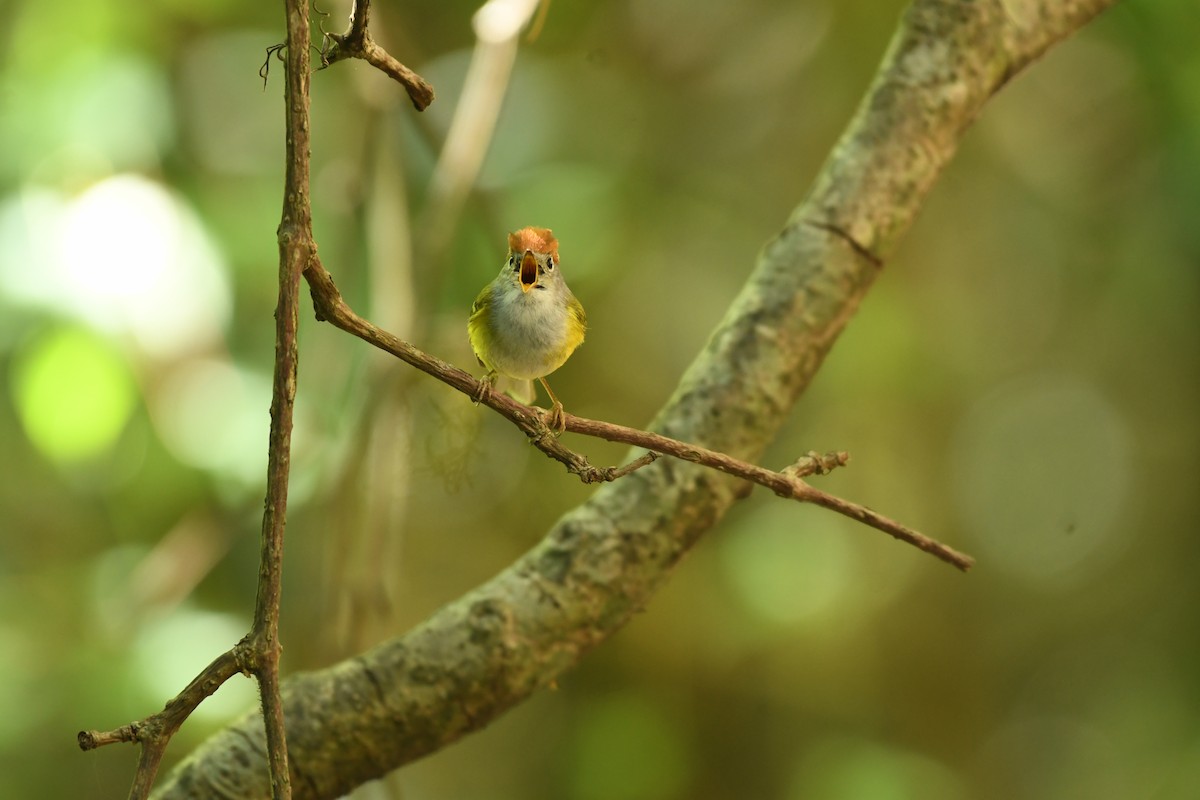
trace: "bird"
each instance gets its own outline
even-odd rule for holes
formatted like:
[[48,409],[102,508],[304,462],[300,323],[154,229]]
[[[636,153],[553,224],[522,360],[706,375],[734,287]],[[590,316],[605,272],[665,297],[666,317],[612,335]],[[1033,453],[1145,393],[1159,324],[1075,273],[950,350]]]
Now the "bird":
[[561,433],[566,428],[563,406],[544,379],[563,365],[585,338],[587,323],[584,308],[568,287],[561,270],[557,240],[550,229],[530,226],[508,234],[508,254],[498,276],[482,289],[474,301],[468,321],[468,338],[477,360],[487,371],[475,400],[479,402],[494,388],[500,375],[519,382],[509,393],[529,406],[536,399],[532,380],[538,379],[553,403],[544,422],[548,427]]

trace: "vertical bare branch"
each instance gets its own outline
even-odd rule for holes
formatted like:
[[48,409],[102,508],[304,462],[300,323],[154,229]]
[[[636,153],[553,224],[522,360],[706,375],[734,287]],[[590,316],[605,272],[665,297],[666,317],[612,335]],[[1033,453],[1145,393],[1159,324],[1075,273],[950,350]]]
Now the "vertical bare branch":
[[279,291],[276,312],[276,347],[271,410],[267,488],[260,549],[260,571],[253,626],[250,638],[254,660],[251,666],[259,682],[266,737],[273,800],[290,800],[291,791],[282,702],[279,687],[279,613],[293,415],[297,378],[297,337],[301,276],[315,249],[311,227],[309,188],[310,155],[309,130],[310,31],[307,0],[285,0],[287,32],[285,91],[286,123],[286,154],[284,203],[278,234],[279,254]]

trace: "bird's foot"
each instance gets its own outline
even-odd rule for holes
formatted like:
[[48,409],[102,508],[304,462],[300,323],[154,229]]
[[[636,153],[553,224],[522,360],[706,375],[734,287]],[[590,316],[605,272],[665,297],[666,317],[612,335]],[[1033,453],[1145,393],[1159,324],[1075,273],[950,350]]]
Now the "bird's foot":
[[564,408],[561,403],[556,401],[549,411],[542,410],[542,420],[546,427],[556,435],[560,435],[565,431],[566,427]]
[[496,381],[498,375],[494,372],[490,372],[480,380],[478,391],[472,397],[472,401],[474,405],[478,405],[488,397],[494,388]]

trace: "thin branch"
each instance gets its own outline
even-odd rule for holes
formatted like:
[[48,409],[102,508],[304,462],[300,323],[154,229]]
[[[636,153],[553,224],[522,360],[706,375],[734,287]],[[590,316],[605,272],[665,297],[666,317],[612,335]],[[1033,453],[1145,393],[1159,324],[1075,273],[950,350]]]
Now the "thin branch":
[[810,451],[795,462],[780,471],[783,475],[799,478],[803,478],[813,474],[824,475],[831,473],[834,469],[846,466],[849,461],[849,454],[843,451],[838,451],[825,454]]
[[109,744],[134,742],[138,741],[138,734],[144,722],[134,722],[109,731],[80,731],[77,735],[78,744],[81,750],[86,751],[92,750]]
[[310,153],[309,125],[310,31],[307,0],[286,0],[287,42],[285,106],[286,146],[284,201],[278,234],[279,260],[275,358],[272,395],[266,495],[260,543],[260,568],[253,623],[249,639],[252,669],[259,683],[273,800],[290,800],[292,791],[288,763],[283,706],[279,688],[279,619],[294,404],[297,384],[299,286],[302,270],[314,251],[309,193]]
[[322,68],[348,58],[358,58],[366,61],[398,82],[404,87],[416,109],[421,112],[433,102],[435,95],[433,87],[418,74],[392,56],[373,40],[369,30],[370,0],[355,0],[351,13],[348,30],[343,34],[329,33],[324,34],[329,43],[322,52]]
[[[847,458],[810,456],[783,471],[772,471],[726,454],[652,432],[564,413],[565,430],[643,448],[664,455],[696,463],[771,489],[779,496],[817,504],[894,536],[966,572],[974,559],[869,509],[813,488],[803,480],[800,473],[822,472],[844,464]],[[428,354],[361,318],[348,306],[318,258],[313,258],[306,273],[318,318],[356,336],[474,398],[480,397],[481,383],[466,372]],[[587,483],[610,480],[637,469],[633,464],[616,471],[596,469],[581,455],[563,445],[547,427],[539,412],[498,392],[484,392],[481,400],[522,430],[539,450],[561,463]]]
[[[965,572],[974,565],[973,558],[861,505],[815,488],[799,477],[803,468],[796,465],[776,472],[709,449],[671,439],[652,432],[567,415],[567,430],[642,447],[718,470],[772,490],[778,496],[816,504],[877,529],[916,547]],[[848,458],[840,459],[838,453],[823,457],[807,457],[811,463],[804,465],[821,474],[831,462],[842,466]]]
[[661,455],[655,452],[650,451],[621,467],[610,467],[602,470],[602,480],[607,481],[611,481],[616,480],[654,462]]

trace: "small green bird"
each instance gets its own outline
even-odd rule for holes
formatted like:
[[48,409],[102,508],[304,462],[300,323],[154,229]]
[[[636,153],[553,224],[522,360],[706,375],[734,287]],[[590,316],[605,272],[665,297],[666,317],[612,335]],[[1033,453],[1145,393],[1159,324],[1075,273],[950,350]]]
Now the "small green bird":
[[509,234],[508,257],[498,276],[482,290],[474,301],[468,323],[469,340],[479,363],[488,370],[479,400],[495,385],[498,375],[514,379],[520,383],[511,394],[526,405],[535,400],[532,379],[538,379],[553,402],[547,423],[553,430],[564,431],[563,407],[544,378],[563,365],[585,338],[586,316],[583,308],[566,284],[559,265],[558,242],[548,228],[526,227]]

